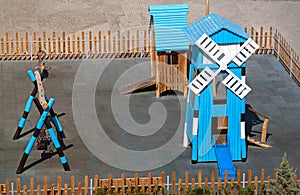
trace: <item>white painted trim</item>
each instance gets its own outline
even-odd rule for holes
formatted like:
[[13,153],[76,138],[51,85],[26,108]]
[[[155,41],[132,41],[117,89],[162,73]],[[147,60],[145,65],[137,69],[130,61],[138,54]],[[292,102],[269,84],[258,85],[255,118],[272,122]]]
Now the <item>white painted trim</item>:
[[188,147],[188,142],[187,129],[187,123],[185,123],[184,129],[183,142],[183,147]]
[[199,118],[195,118],[194,116],[193,121],[193,125],[192,129],[193,127],[192,131],[193,129],[192,135],[198,135],[198,124]]
[[245,139],[245,123],[243,120],[241,123],[241,139]]

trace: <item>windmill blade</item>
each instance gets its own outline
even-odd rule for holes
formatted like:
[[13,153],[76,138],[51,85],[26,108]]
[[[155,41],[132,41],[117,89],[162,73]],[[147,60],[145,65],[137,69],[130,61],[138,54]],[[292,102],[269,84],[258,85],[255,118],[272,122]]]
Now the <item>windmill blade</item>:
[[225,70],[228,72],[228,76],[221,82],[236,95],[241,99],[243,99],[251,90],[252,89],[248,86],[241,80],[228,69]]
[[[205,34],[204,34],[195,42],[195,46],[196,45],[207,55],[215,62],[219,65],[224,65],[224,63],[222,60],[222,58],[223,60],[225,55],[224,52],[220,46],[215,43],[212,39]],[[226,66],[227,64],[227,63],[225,64]]]
[[213,72],[210,68],[206,67],[194,78],[194,80],[187,86],[197,95],[199,95],[202,90],[212,81],[221,70],[220,68],[215,72]]
[[233,62],[239,66],[240,66],[256,51],[259,47],[259,45],[254,41],[250,38],[241,46],[241,47],[237,54],[236,54],[232,60]]

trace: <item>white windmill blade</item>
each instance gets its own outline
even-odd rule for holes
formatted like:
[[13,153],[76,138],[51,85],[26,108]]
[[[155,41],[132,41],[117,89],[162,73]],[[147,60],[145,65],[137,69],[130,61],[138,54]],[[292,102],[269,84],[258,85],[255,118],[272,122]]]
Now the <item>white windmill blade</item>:
[[251,90],[252,89],[248,86],[234,74],[228,69],[225,70],[228,72],[228,76],[221,82],[236,95],[241,99],[243,99]]
[[234,55],[232,61],[239,66],[240,66],[256,51],[259,47],[259,45],[254,41],[250,38],[240,47],[240,48],[237,53],[237,54]]
[[210,68],[206,67],[194,78],[194,80],[187,86],[197,95],[199,95],[202,90],[212,81],[221,70],[220,68],[215,72],[213,72]]
[[[196,45],[206,54],[215,62],[219,65],[221,66],[222,65],[224,66],[224,59],[223,61],[221,60],[226,58],[223,57],[225,56],[224,52],[220,46],[216,43],[209,37],[205,34],[204,34],[195,42],[195,46]],[[225,64],[226,66],[227,64],[227,63]]]

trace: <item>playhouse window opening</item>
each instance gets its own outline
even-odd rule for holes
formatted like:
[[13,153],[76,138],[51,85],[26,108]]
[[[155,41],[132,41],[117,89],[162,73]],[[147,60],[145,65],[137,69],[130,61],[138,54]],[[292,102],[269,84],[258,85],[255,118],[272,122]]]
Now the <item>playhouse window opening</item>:
[[168,53],[167,54],[167,62],[165,62],[169,65],[177,65],[178,63],[178,53],[172,52]]
[[216,76],[213,81],[213,103],[214,105],[227,104],[227,91],[226,86],[221,82],[225,79],[226,75],[224,74],[220,74]]
[[216,144],[225,144],[227,143],[228,125],[228,117],[226,116],[221,116],[217,117],[212,117],[212,134],[215,138]]

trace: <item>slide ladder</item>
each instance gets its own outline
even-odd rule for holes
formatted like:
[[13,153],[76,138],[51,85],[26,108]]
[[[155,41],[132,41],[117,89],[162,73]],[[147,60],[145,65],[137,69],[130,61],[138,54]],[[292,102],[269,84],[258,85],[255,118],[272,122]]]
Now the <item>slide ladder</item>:
[[218,165],[219,173],[221,179],[224,180],[226,169],[228,172],[228,179],[234,178],[235,180],[236,178],[236,170],[233,164],[229,146],[228,144],[215,144],[215,151]]

